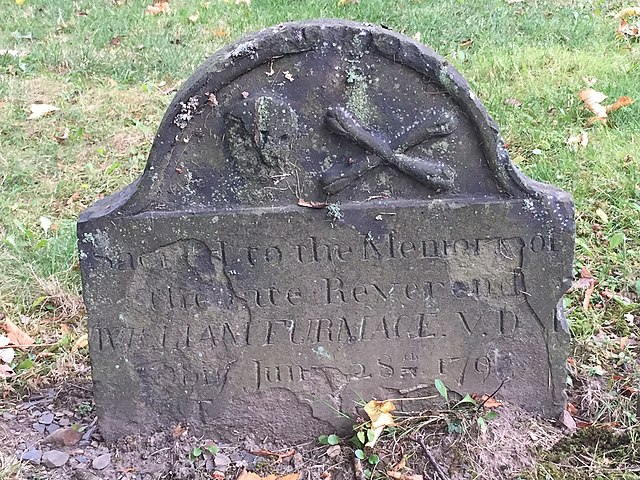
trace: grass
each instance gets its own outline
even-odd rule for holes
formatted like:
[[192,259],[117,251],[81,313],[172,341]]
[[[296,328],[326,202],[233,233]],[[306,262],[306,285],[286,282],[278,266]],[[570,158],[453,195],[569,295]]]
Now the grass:
[[[640,383],[635,342],[640,332],[640,242],[640,103],[614,113],[609,126],[586,127],[588,116],[576,93],[596,79],[594,87],[614,99],[625,94],[640,101],[640,42],[616,37],[614,15],[627,2],[599,0],[527,0],[510,4],[505,0],[404,0],[365,0],[340,6],[337,1],[255,0],[249,5],[226,1],[172,1],[170,15],[144,15],[148,2],[141,0],[28,0],[20,6],[13,0],[0,0],[0,50],[16,50],[20,55],[0,54],[0,217],[0,313],[19,324],[40,342],[54,345],[28,354],[35,365],[3,384],[5,399],[16,399],[27,389],[87,371],[80,366],[85,360],[72,346],[85,330],[83,314],[77,308],[80,290],[75,241],[75,220],[80,210],[132,181],[143,169],[151,140],[173,92],[206,57],[243,34],[273,24],[302,18],[337,17],[382,24],[412,36],[416,35],[449,60],[466,77],[501,128],[514,162],[532,178],[558,185],[575,195],[577,218],[576,279],[584,266],[598,281],[588,311],[582,308],[584,290],[576,289],[565,298],[574,339],[572,400],[584,416],[629,431],[636,425],[634,387]],[[61,110],[36,120],[28,120],[29,104],[50,103]],[[587,130],[589,145],[574,151],[565,144],[568,136]],[[583,478],[569,475],[555,470],[553,478]],[[522,106],[508,105],[506,99],[517,99]]]

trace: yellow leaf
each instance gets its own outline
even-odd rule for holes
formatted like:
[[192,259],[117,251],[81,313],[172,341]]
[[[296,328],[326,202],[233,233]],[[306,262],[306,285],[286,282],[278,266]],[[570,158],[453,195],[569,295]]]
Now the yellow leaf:
[[383,401],[377,401],[373,400],[365,405],[364,409],[371,421],[371,427],[374,433],[373,437],[370,441],[366,443],[366,446],[373,447],[386,426],[394,426],[395,424],[392,416],[390,412],[394,411],[396,408],[394,404],[389,400]]
[[75,343],[72,350],[77,351],[88,346],[88,336],[86,333],[81,336],[78,339]]
[[24,4],[25,2],[25,0],[15,0],[16,5],[20,6]]
[[167,14],[170,12],[169,1],[167,0],[154,0],[153,5],[149,5],[145,11],[146,14],[152,15],[163,14]]
[[629,7],[623,9],[615,15],[615,18],[620,19],[624,19],[629,17],[630,16],[640,16],[640,7]]

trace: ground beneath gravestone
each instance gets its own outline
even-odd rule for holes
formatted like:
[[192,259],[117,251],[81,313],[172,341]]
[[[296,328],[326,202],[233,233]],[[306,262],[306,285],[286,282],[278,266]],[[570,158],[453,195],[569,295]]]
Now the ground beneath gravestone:
[[[215,443],[210,439],[193,437],[187,425],[174,425],[149,437],[126,437],[108,446],[102,439],[92,410],[90,383],[69,383],[32,395],[28,402],[14,404],[2,414],[3,424],[0,433],[0,446],[6,478],[76,479],[81,480],[114,479],[229,479],[246,478],[245,470],[255,472],[262,477],[291,475],[287,480],[296,478],[349,479],[390,477],[402,480],[417,480],[437,476],[439,468],[444,478],[511,478],[520,472],[535,466],[535,453],[538,448],[548,449],[563,436],[560,430],[513,407],[491,403],[500,414],[484,433],[480,432],[475,418],[467,412],[425,412],[425,416],[404,417],[394,431],[383,435],[376,446],[360,461],[350,440],[329,439],[334,445],[319,445],[316,441],[301,445],[278,445],[276,440],[245,438],[234,444]],[[455,421],[459,432],[447,433],[452,427]]]

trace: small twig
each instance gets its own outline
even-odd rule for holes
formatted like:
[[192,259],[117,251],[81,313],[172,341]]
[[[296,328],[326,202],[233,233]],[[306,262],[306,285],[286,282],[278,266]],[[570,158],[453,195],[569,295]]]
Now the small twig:
[[353,460],[354,470],[356,479],[359,480],[366,480],[361,460],[357,457],[354,454]]
[[507,379],[503,379],[498,387],[491,395],[487,396],[487,398],[482,401],[478,407],[478,409],[481,409],[489,399],[493,398],[499,391],[503,386],[506,380]]
[[17,348],[22,349],[27,348],[46,347],[55,346],[59,344],[59,342],[54,342],[56,343],[49,343],[33,344],[29,345],[25,344],[17,344],[19,345],[11,344],[7,345],[1,348]]
[[421,447],[431,463],[435,469],[438,477],[442,480],[449,480],[449,478],[442,468],[438,463],[428,448],[421,439],[415,439],[414,441],[418,443]]

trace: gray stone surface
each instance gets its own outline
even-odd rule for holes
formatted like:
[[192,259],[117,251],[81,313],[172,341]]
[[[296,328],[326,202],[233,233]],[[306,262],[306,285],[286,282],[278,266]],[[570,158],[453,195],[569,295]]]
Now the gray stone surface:
[[42,456],[42,464],[50,468],[57,468],[63,466],[69,459],[69,454],[65,452],[57,450],[52,450],[45,452]]
[[102,470],[108,466],[111,461],[111,454],[104,454],[95,458],[92,462],[92,468],[96,470]]
[[19,460],[35,464],[40,464],[41,459],[43,454],[41,450],[32,448],[22,453]]
[[[358,401],[374,398],[424,397],[435,393],[434,380],[439,377],[454,394],[491,393],[502,385],[499,396],[530,410],[554,417],[564,408],[568,330],[558,302],[570,283],[574,238],[573,203],[567,193],[524,177],[511,163],[495,124],[461,76],[442,58],[407,37],[374,26],[327,20],[280,25],[247,37],[215,54],[187,81],[167,110],[141,178],[120,192],[96,203],[81,215],[78,230],[84,298],[89,312],[89,335],[97,411],[102,434],[108,439],[186,422],[201,433],[229,439],[249,433],[286,442],[309,440],[322,433],[347,431],[351,422],[335,412],[356,415]],[[399,402],[400,407],[413,411],[426,405],[419,400]]]

